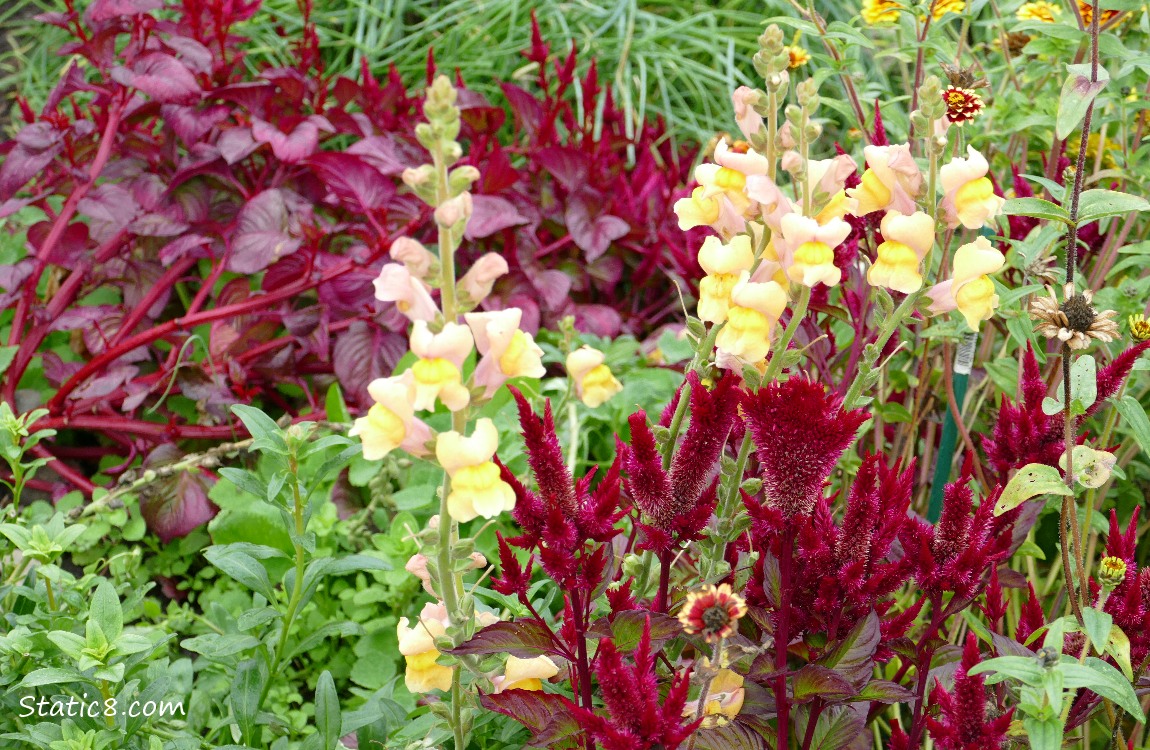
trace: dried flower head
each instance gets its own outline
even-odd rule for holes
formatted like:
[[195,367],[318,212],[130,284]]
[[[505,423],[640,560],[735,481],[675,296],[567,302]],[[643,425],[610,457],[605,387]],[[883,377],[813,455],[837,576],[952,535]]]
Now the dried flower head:
[[959,88],[976,90],[982,88],[988,87],[989,84],[985,78],[981,78],[976,75],[973,68],[963,66],[956,64],[940,63],[950,86]]
[[1048,287],[1049,297],[1037,297],[1031,302],[1030,315],[1037,323],[1035,330],[1050,339],[1057,338],[1072,349],[1078,350],[1086,348],[1092,339],[1109,342],[1118,337],[1118,325],[1113,319],[1117,312],[1109,310],[1098,312],[1092,304],[1092,292],[1088,289],[1079,294],[1071,283],[1064,286],[1064,301],[1060,303],[1052,289]]
[[[1006,51],[1012,56],[1016,56],[1021,54],[1026,46],[1031,40],[1031,36],[1024,32],[1009,32],[1004,36]],[[997,48],[1003,48],[1003,38],[995,38],[992,45]]]
[[1150,321],[1147,320],[1144,314],[1129,315],[1128,322],[1131,337],[1138,341],[1143,341],[1150,340]]
[[980,115],[985,105],[980,95],[974,89],[951,86],[942,91],[942,97],[946,107],[946,117],[953,124],[960,126]]
[[1098,581],[1106,591],[1111,591],[1124,582],[1126,577],[1127,569],[1127,564],[1122,558],[1114,556],[1106,556],[1101,561],[1098,574]]
[[1048,23],[1054,23],[1057,17],[1061,14],[1062,10],[1059,6],[1046,0],[1034,0],[1036,1],[1024,3],[1017,11],[1015,16],[1021,21],[1038,21]]
[[738,620],[747,613],[747,607],[743,598],[733,592],[729,584],[723,584],[719,586],[708,585],[699,590],[689,593],[679,613],[679,619],[686,631],[691,634],[702,634],[708,643],[723,639],[733,634],[737,627]]

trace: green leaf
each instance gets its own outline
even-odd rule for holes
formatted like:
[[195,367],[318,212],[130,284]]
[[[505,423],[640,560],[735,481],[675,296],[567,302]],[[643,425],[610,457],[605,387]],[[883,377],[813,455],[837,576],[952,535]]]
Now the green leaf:
[[266,497],[268,491],[267,484],[250,471],[232,467],[223,467],[218,469],[218,473],[242,491],[262,500]]
[[1080,226],[1098,220],[1111,217],[1124,215],[1134,212],[1141,212],[1150,209],[1150,202],[1141,197],[1121,192],[1102,189],[1085,190],[1080,196],[1079,205],[1078,222]]
[[1121,628],[1115,625],[1111,629],[1106,649],[1106,653],[1110,654],[1118,664],[1126,678],[1133,683],[1134,679],[1131,660],[1131,645],[1128,637]]
[[1063,141],[1080,125],[1090,104],[1106,85],[1109,80],[1109,73],[1102,66],[1097,69],[1097,81],[1091,81],[1091,65],[1087,64],[1067,65],[1068,75],[1061,92],[1056,120],[1056,136]]
[[216,568],[253,591],[261,594],[269,601],[275,601],[275,596],[266,569],[257,559],[240,548],[239,544],[209,547],[204,552],[205,558]]
[[588,636],[600,638],[611,638],[619,650],[625,652],[634,650],[640,641],[646,622],[650,621],[650,636],[653,647],[657,648],[666,641],[682,634],[682,627],[677,619],[663,614],[640,610],[626,610],[617,613],[610,622],[605,618],[598,619],[588,631]]
[[1071,398],[1080,401],[1084,408],[1088,408],[1093,405],[1097,398],[1097,366],[1093,357],[1089,355],[1076,357],[1071,368]]
[[796,703],[801,703],[819,697],[833,703],[853,695],[855,691],[851,684],[834,670],[814,664],[806,664],[795,675],[794,679],[793,698]]
[[1000,656],[979,663],[969,670],[968,674],[973,675],[990,672],[994,673],[987,681],[988,685],[1000,682],[1007,677],[1017,679],[1026,684],[1036,685],[1041,681],[1044,671],[1035,658],[1019,656]]
[[1097,651],[1102,652],[1110,640],[1110,633],[1113,626],[1113,620],[1112,616],[1097,609],[1090,607],[1082,610],[1084,629],[1092,645]]
[[1021,468],[1008,482],[995,506],[994,515],[998,516],[1011,510],[1033,497],[1044,494],[1073,496],[1072,490],[1066,486],[1058,469],[1044,464],[1032,463]]
[[11,364],[19,348],[18,346],[0,346],[0,376],[3,375]]
[[237,669],[230,696],[232,711],[245,743],[254,746],[258,741],[256,720],[259,711],[262,692],[268,677],[266,667],[261,659],[252,659],[241,663]]
[[1109,699],[1123,708],[1138,722],[1144,721],[1144,715],[1137,696],[1130,682],[1112,665],[1095,657],[1087,657],[1083,665],[1075,663],[1065,663],[1059,665],[1065,676],[1065,688],[1086,688],[1105,698]]
[[877,615],[872,611],[862,620],[840,641],[820,658],[818,663],[824,666],[833,668],[849,680],[861,679],[873,672],[873,659],[880,637],[880,627]]
[[906,702],[914,699],[914,694],[906,688],[896,683],[884,680],[871,680],[864,687],[857,696],[859,700],[872,701],[890,704]]
[[1130,428],[1136,441],[1144,454],[1150,454],[1150,420],[1140,402],[1132,396],[1126,395],[1119,399],[1114,400],[1115,407]]
[[268,450],[279,453],[286,453],[287,448],[281,430],[274,420],[262,411],[254,407],[241,404],[236,404],[231,407],[232,412],[239,417],[254,440],[253,447],[258,450]]
[[53,668],[41,668],[28,673],[19,684],[26,687],[33,687],[46,685],[63,684],[78,682],[88,682],[87,678],[76,670]]
[[1002,212],[1009,216],[1024,216],[1062,222],[1066,224],[1070,223],[1069,213],[1058,205],[1040,198],[1027,197],[1010,199],[1005,202]]
[[333,382],[326,393],[325,400],[325,406],[327,421],[335,423],[349,423],[352,421],[343,396],[341,387],[338,382]]
[[112,583],[106,579],[102,579],[96,589],[90,606],[89,617],[97,622],[109,642],[113,642],[119,637],[123,630],[123,611],[118,596]]
[[1061,750],[1063,741],[1063,725],[1060,716],[1054,716],[1044,720],[1028,717],[1023,718],[1023,726],[1026,731],[1031,749],[1036,750]]
[[315,697],[315,719],[318,733],[322,740],[324,750],[334,750],[338,743],[341,733],[342,722],[339,701],[333,679],[329,671],[325,670],[318,679]]
[[47,634],[47,638],[59,648],[65,655],[74,660],[80,660],[83,650],[87,645],[84,637],[69,631],[52,631]]

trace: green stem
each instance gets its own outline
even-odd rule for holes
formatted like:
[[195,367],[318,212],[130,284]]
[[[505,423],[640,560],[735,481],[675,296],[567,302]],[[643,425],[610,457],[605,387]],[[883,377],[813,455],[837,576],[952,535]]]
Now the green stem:
[[849,410],[853,408],[861,395],[867,375],[871,372],[888,341],[904,319],[914,308],[923,292],[919,291],[906,296],[902,303],[884,321],[874,342],[866,347],[859,369],[844,398],[843,408]]

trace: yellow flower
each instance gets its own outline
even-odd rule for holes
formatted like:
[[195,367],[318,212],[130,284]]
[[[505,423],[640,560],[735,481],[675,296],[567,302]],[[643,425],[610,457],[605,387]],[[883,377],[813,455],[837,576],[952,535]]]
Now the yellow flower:
[[867,167],[862,176],[860,185],[845,191],[848,196],[858,200],[856,216],[863,216],[875,211],[892,209],[908,215],[916,210],[915,200],[922,188],[923,181],[921,172],[906,143],[886,146],[865,146],[864,154]]
[[565,362],[569,376],[574,381],[576,392],[587,407],[596,408],[622,390],[622,385],[613,375],[608,365],[604,363],[605,357],[603,353],[588,346],[584,346],[569,354]]
[[716,347],[727,355],[752,363],[764,359],[770,349],[770,337],[786,305],[786,291],[775,281],[749,282],[749,273],[744,270],[732,292],[726,325],[720,330],[716,340]]
[[1059,6],[1045,0],[1034,0],[1036,1],[1026,3],[1021,6],[1016,13],[1018,20],[1023,21],[1037,21],[1049,23],[1055,23],[1055,17],[1061,14],[1062,10]]
[[898,12],[902,6],[892,0],[863,0],[861,12],[862,19],[869,25],[876,25],[894,23],[898,22]]
[[531,334],[520,330],[522,310],[518,308],[508,308],[500,311],[466,313],[465,319],[473,334],[477,350],[482,356],[473,374],[475,384],[485,387],[484,395],[489,397],[508,379],[518,377],[542,378],[546,371],[542,363],[543,350],[536,344]]
[[927,293],[931,301],[929,309],[934,314],[957,309],[963,316],[971,329],[977,331],[981,321],[990,318],[1000,299],[989,276],[1001,269],[1005,262],[1004,256],[984,237],[978,237],[974,242],[963,245],[955,252],[953,263],[953,277],[931,288]]
[[436,442],[436,459],[451,478],[451,491],[447,499],[448,511],[453,519],[460,522],[470,521],[476,517],[493,518],[502,512],[512,510],[515,505],[515,495],[510,485],[502,480],[498,466],[491,460],[498,447],[498,434],[493,422],[488,417],[477,420],[472,436],[466,437],[455,431],[441,433]]
[[802,47],[798,45],[790,45],[785,48],[789,56],[789,68],[794,69],[800,67],[810,61],[810,54]]
[[969,229],[978,229],[990,223],[1001,211],[1006,199],[994,194],[993,184],[986,175],[989,169],[986,159],[972,147],[968,146],[968,158],[954,158],[940,169],[940,179],[944,194],[941,206],[945,213],[948,227],[953,229],[961,225]]
[[[1078,7],[1084,23],[1089,27],[1091,25],[1093,16],[1093,3],[1086,0],[1077,0]],[[1104,25],[1122,11],[1114,10],[1102,10],[1100,14],[1099,21],[1100,25]]]
[[698,305],[698,315],[703,320],[715,323],[725,322],[730,299],[730,294],[742,271],[749,271],[754,263],[754,251],[752,247],[751,238],[745,235],[738,235],[725,244],[718,238],[713,236],[707,237],[699,251],[698,258],[700,265],[708,275],[700,281],[700,297]]
[[[731,670],[725,668],[719,670],[712,679],[708,689],[706,705],[703,712],[704,719],[703,726],[708,728],[725,725],[736,718],[740,712],[745,699],[744,678]],[[698,710],[698,700],[686,703],[682,715],[693,719]]]
[[492,681],[496,694],[515,689],[537,691],[542,690],[542,680],[551,678],[558,674],[558,668],[552,660],[545,656],[524,659],[509,655],[505,667],[503,675],[494,677]]
[[936,0],[932,14],[933,21],[940,21],[942,17],[948,13],[962,13],[965,9],[965,0]]
[[867,279],[870,284],[895,290],[907,294],[917,291],[922,285],[922,277],[919,271],[919,265],[933,244],[935,223],[929,215],[920,211],[907,217],[895,211],[890,211],[882,218],[881,231],[885,241],[878,246],[876,263],[868,270]]
[[706,187],[700,186],[694,189],[689,197],[680,199],[674,203],[674,211],[678,219],[679,228],[684,231],[700,226],[712,226],[718,222],[720,215],[720,207],[718,198],[706,196]]
[[430,429],[421,421],[414,417],[414,392],[413,373],[408,371],[399,376],[373,380],[368,386],[369,394],[374,402],[366,416],[356,419],[348,435],[360,437],[363,447],[363,456],[368,460],[379,460],[395,449],[401,447],[413,455],[423,455],[428,452],[424,446],[431,438]]
[[1098,578],[1104,589],[1110,591],[1122,584],[1125,580],[1128,567],[1125,561],[1121,558],[1113,556],[1106,556],[1101,560],[1099,571]]
[[1138,341],[1143,341],[1150,340],[1150,322],[1148,322],[1144,314],[1138,314],[1129,316],[1128,323],[1131,336]]
[[399,651],[406,659],[405,684],[411,693],[425,693],[435,689],[445,691],[449,690],[452,682],[452,668],[435,662],[441,654],[435,645],[435,639],[445,634],[449,621],[445,606],[441,603],[428,603],[423,607],[418,622],[412,627],[407,617],[400,618],[397,628]]
[[781,219],[782,235],[786,254],[783,263],[787,276],[791,281],[812,287],[820,283],[830,286],[838,284],[841,279],[841,270],[834,265],[834,249],[846,239],[852,229],[843,219],[833,218],[823,225],[813,218],[803,216],[797,213],[789,213]]
[[470,400],[470,393],[462,381],[462,363],[473,347],[473,336],[466,326],[454,323],[446,323],[440,333],[432,333],[425,321],[419,320],[414,323],[410,339],[410,349],[419,359],[411,368],[415,389],[413,405],[416,410],[432,410],[438,397],[452,412],[466,407]]

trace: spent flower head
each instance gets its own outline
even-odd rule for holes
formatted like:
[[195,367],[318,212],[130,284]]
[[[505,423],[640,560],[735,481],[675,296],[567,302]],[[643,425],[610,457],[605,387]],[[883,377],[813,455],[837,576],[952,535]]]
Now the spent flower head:
[[1073,284],[1065,284],[1063,301],[1059,302],[1053,290],[1048,287],[1049,296],[1033,298],[1030,308],[1030,317],[1036,321],[1036,330],[1050,340],[1056,338],[1075,350],[1085,349],[1092,339],[1108,342],[1118,338],[1118,324],[1113,319],[1117,313],[1110,310],[1098,312],[1092,304],[1092,292],[1088,289],[1080,293],[1076,292]]
[[728,637],[736,631],[738,620],[747,614],[747,608],[744,599],[733,592],[729,584],[722,584],[718,586],[708,585],[699,590],[689,593],[683,604],[678,617],[685,630],[691,634],[702,634],[708,644]]

